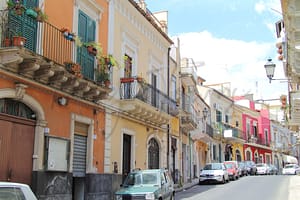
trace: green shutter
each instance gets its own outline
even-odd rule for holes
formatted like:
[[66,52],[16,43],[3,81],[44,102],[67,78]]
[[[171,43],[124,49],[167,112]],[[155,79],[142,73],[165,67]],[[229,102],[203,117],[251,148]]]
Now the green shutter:
[[[37,32],[37,21],[27,16],[26,16],[24,12],[23,15],[19,16],[15,15],[13,11],[9,11],[9,25],[11,36],[18,35],[20,35],[26,38],[25,47],[35,52],[36,48]],[[38,4],[38,0],[23,0],[24,6],[27,8],[32,8],[37,6]]]
[[[81,11],[79,11],[78,24],[78,35],[80,38],[82,42],[91,42],[95,41],[95,30],[96,26],[95,21]],[[82,72],[84,76],[84,77],[89,79],[94,80],[94,71],[95,57],[91,55],[88,54],[86,47],[82,46],[77,48],[77,63],[79,63],[82,67]]]

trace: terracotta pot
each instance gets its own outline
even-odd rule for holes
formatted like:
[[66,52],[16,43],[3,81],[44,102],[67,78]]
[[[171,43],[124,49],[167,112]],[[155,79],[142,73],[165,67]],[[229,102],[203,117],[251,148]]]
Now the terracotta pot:
[[13,46],[19,46],[20,47],[24,46],[25,42],[26,42],[26,38],[25,38],[21,36],[13,36]]
[[11,40],[9,38],[5,38],[3,41],[3,43],[4,47],[8,47],[11,46]]
[[96,56],[97,54],[97,49],[92,46],[89,46],[88,45],[87,50],[90,55]]

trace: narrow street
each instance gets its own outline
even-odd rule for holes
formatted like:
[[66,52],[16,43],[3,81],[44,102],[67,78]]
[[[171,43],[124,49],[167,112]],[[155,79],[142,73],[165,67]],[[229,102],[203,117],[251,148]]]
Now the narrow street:
[[[287,200],[289,195],[290,185],[290,179],[294,176],[285,176],[279,175],[277,176],[251,176],[243,177],[236,181],[232,181],[223,185],[221,184],[196,185],[190,189],[176,193],[175,200],[194,200],[198,199],[205,200],[242,200],[240,199],[247,200]],[[296,178],[299,179],[299,177]]]

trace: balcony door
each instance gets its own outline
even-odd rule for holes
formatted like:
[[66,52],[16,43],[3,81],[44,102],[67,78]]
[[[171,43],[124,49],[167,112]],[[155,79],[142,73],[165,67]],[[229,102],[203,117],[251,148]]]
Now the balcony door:
[[157,75],[152,73],[151,75],[152,91],[151,98],[151,102],[152,106],[159,108],[158,107],[158,101],[157,84],[158,80]]
[[[79,10],[78,23],[78,35],[83,43],[94,42],[95,42],[96,37],[96,22],[83,12]],[[77,48],[77,63],[79,63],[80,64],[82,68],[82,72],[85,78],[92,80],[94,80],[95,59],[95,56],[89,54],[86,47],[84,45],[82,46]]]
[[[13,9],[9,11],[8,17],[9,23],[8,22],[9,33],[8,37],[12,37],[18,35],[18,36],[22,36],[26,38],[26,43],[25,41],[24,47],[35,52],[36,51],[37,37],[37,32],[38,22],[34,19],[26,15],[24,11],[22,15],[16,15]],[[23,3],[26,8],[31,8],[38,7],[40,1],[36,0],[23,0]]]

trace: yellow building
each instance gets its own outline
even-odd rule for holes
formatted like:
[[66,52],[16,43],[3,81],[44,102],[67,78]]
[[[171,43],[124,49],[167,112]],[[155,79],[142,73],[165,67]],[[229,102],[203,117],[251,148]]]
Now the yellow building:
[[[138,4],[132,0],[127,1],[117,0],[110,4],[110,12],[108,53],[113,55],[117,64],[112,69],[113,88],[107,100],[101,102],[106,108],[106,126],[103,132],[105,136],[104,171],[107,173],[114,173],[123,177],[133,169],[170,168],[171,165],[178,168],[178,163],[173,163],[179,159],[178,124],[177,116],[176,97],[177,81],[176,60],[172,60],[170,56],[170,48],[173,42],[168,36],[166,31],[167,23],[167,16],[160,13],[161,22],[155,19],[153,14],[147,9],[144,3]],[[176,88],[172,90],[168,88]]]

